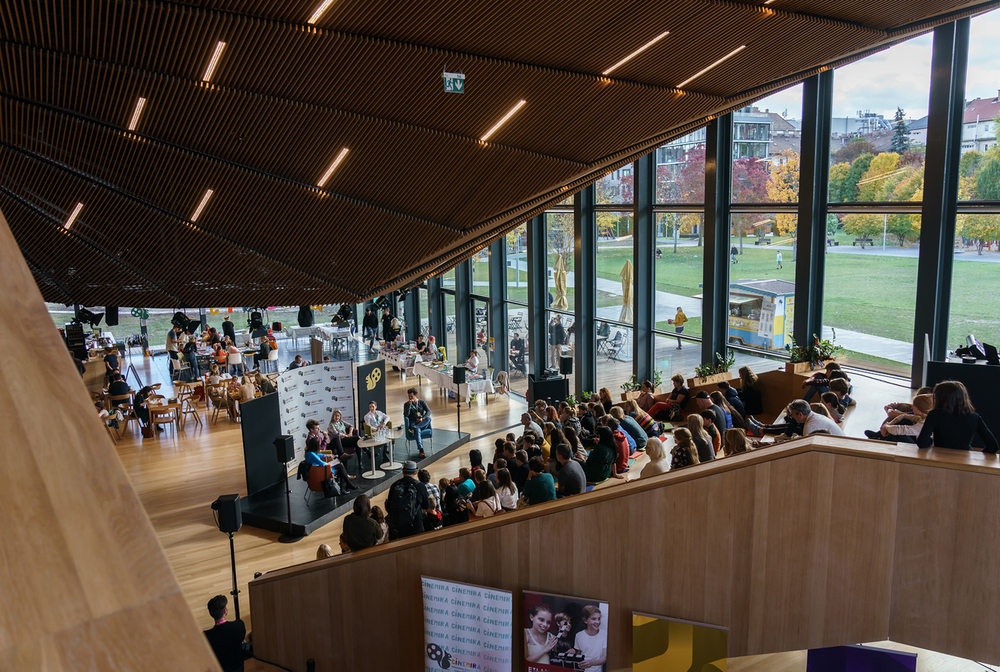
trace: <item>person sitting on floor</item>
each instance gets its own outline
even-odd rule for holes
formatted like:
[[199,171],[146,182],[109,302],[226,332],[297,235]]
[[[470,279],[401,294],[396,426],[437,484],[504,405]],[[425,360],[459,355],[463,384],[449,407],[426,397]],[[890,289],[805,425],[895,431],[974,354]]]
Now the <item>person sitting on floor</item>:
[[593,484],[600,483],[612,477],[621,479],[625,477],[619,474],[616,466],[617,460],[617,446],[611,429],[605,426],[598,429],[598,441],[589,454],[584,469],[588,483]]
[[634,444],[633,451],[644,451],[647,440],[647,436],[645,431],[635,419],[629,415],[626,415],[622,407],[616,406],[611,409],[611,415],[619,422],[620,428],[623,431],[631,438]]
[[742,453],[749,452],[753,447],[744,430],[739,428],[728,429],[724,438],[723,451],[725,456],[729,456]]
[[821,397],[821,401],[835,422],[841,425],[846,410],[835,393],[831,392],[825,392]]
[[744,419],[749,415],[763,413],[762,395],[757,376],[747,365],[739,369],[739,373],[741,380],[741,388],[738,393],[739,397],[743,404],[745,410]]
[[978,435],[985,445],[984,453],[997,453],[999,448],[997,440],[973,406],[963,383],[956,381],[944,381],[934,386],[933,401],[933,408],[928,414],[917,440],[918,448],[924,449],[933,446],[937,448],[948,448],[960,450],[972,450],[972,439]]
[[650,415],[640,408],[636,400],[630,400],[627,404],[629,414],[640,426],[648,438],[659,436],[661,432],[660,426]]
[[789,404],[789,409],[792,416],[795,421],[803,424],[803,436],[815,433],[819,430],[824,430],[832,435],[839,436],[846,436],[841,429],[833,420],[812,411],[808,402],[803,399],[797,399]]
[[897,413],[890,419],[883,423],[879,431],[865,430],[865,436],[871,439],[907,443],[915,443],[924,425],[927,416],[933,407],[933,394],[922,394],[915,397],[912,403],[908,405],[910,409],[910,413]]
[[377,545],[384,537],[385,532],[381,525],[372,518],[372,511],[370,501],[367,495],[362,494],[354,499],[352,512],[343,519],[343,533],[346,541],[351,551],[357,551]]
[[722,381],[716,385],[719,390],[732,408],[735,409],[741,418],[745,418],[746,414],[745,407],[736,390],[726,381]]
[[223,672],[243,672],[245,655],[244,642],[247,633],[243,620],[227,621],[228,609],[228,599],[223,595],[217,595],[208,602],[207,607],[215,625],[204,633]]
[[700,414],[690,414],[687,418],[687,428],[691,436],[691,440],[697,448],[698,463],[710,461],[715,459],[715,450],[710,438],[705,429],[705,420]]
[[640,478],[645,478],[667,472],[669,469],[669,463],[665,447],[660,439],[654,437],[647,442],[646,451],[649,461],[645,466],[640,473]]
[[671,460],[670,471],[699,464],[698,452],[697,448],[692,439],[691,432],[682,427],[674,430],[673,436],[675,444],[671,451]]
[[586,476],[582,467],[573,457],[573,453],[569,445],[565,443],[561,443],[556,446],[555,452],[556,458],[561,466],[558,473],[557,493],[559,497],[564,497],[582,493],[586,491]]
[[523,491],[529,505],[535,505],[556,499],[555,483],[552,475],[545,471],[545,463],[540,456],[529,459],[529,476]]

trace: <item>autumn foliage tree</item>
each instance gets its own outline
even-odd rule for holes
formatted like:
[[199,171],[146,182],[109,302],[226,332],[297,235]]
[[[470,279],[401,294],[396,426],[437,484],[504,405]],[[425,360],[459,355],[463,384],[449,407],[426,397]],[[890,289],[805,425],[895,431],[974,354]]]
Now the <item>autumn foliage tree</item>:
[[[790,148],[772,157],[773,162],[767,194],[769,201],[780,203],[793,203],[798,202],[800,162],[799,154]],[[797,215],[785,213],[776,214],[776,227],[779,234],[784,235],[794,236],[796,231]]]

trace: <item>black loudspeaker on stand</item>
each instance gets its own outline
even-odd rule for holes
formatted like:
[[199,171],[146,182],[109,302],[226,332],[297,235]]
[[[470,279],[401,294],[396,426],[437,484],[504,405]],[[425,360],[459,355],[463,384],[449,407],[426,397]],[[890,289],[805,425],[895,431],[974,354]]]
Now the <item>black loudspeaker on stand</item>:
[[219,496],[216,501],[210,507],[218,513],[218,524],[220,531],[228,533],[230,546],[232,577],[232,593],[236,620],[240,620],[239,592],[238,588],[235,558],[234,535],[242,526],[242,517],[239,493]]
[[274,442],[276,449],[276,455],[278,462],[284,465],[285,477],[285,485],[287,520],[287,527],[285,533],[280,536],[278,540],[282,543],[293,543],[301,540],[304,536],[295,536],[292,526],[290,502],[290,485],[287,470],[287,463],[294,460],[293,436],[289,435],[279,435]]
[[[457,365],[453,367],[453,383],[459,386],[466,383],[466,375],[467,367]],[[457,431],[461,433],[460,420],[460,413],[461,401],[460,388],[456,390]]]
[[564,355],[560,357],[560,365],[559,370],[561,374],[566,375],[571,375],[573,371],[573,357]]

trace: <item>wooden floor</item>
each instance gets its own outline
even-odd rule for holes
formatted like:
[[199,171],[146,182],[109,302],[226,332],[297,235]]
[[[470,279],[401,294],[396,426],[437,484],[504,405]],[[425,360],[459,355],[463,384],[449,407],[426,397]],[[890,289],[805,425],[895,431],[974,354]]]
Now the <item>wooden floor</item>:
[[[215,426],[202,413],[203,427],[189,422],[186,429],[175,434],[172,428],[152,439],[141,439],[137,427],[133,426],[117,446],[118,454],[151,520],[196,620],[206,628],[212,626],[205,605],[213,595],[232,591],[228,537],[216,528],[210,504],[220,495],[234,493],[246,494],[240,426],[221,415]],[[324,542],[337,550],[342,524],[339,518],[299,542],[289,545],[277,543],[277,534],[245,526],[235,537],[237,575],[241,599],[241,616],[252,629],[252,605],[248,604],[247,584],[256,573],[314,560],[317,547]],[[482,394],[475,404],[461,408],[461,430],[472,434],[471,447],[479,448],[487,459],[492,455],[494,439],[516,426],[525,407],[523,398],[492,397],[488,404]],[[884,403],[910,398],[909,388],[871,378],[853,376],[860,403],[849,415],[845,428],[851,436],[862,436],[863,429],[879,427]],[[455,404],[448,402],[431,383],[423,382],[420,393],[432,409],[435,427],[457,429]],[[169,383],[164,356],[152,358],[135,357],[132,361],[144,381]],[[468,465],[468,449],[461,449],[435,462],[430,468],[433,479],[456,476],[460,466]],[[400,408],[407,387],[419,384],[419,379],[402,380],[392,371],[387,380],[387,408]],[[248,671],[278,669],[252,660]],[[636,475],[644,464],[645,456],[631,471]],[[373,501],[384,506],[385,493]],[[765,669],[758,666],[737,669]]]

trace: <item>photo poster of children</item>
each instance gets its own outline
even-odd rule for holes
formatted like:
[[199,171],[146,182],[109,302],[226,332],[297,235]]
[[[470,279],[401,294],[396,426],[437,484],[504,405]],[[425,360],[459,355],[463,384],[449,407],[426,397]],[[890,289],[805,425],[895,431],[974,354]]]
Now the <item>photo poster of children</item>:
[[726,672],[728,656],[728,628],[678,619],[633,612],[632,635],[632,672]]
[[523,596],[524,621],[523,630],[526,672],[563,672],[567,670],[588,670],[592,672],[604,672],[606,668],[609,619],[609,607],[607,602],[587,598],[564,596],[524,591]]
[[444,670],[474,669],[483,672],[511,672],[514,613],[513,593],[502,590],[421,576],[424,612],[425,654],[425,672],[437,672]]

